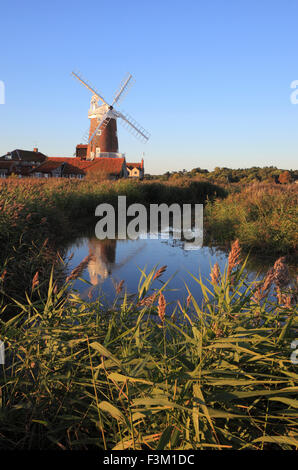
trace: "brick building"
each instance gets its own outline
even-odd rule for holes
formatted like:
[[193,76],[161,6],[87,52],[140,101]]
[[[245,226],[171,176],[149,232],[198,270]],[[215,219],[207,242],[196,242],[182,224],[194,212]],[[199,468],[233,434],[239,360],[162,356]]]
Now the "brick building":
[[76,156],[64,158],[62,157],[48,157],[40,152],[36,148],[32,151],[22,150],[18,149],[8,153],[0,158],[0,177],[5,178],[11,175],[15,175],[19,177],[31,177],[44,178],[57,177],[76,178],[93,177],[99,179],[116,179],[121,178],[134,177],[142,179],[144,175],[144,160],[140,163],[126,163],[125,155],[114,152],[101,152],[100,157],[87,158],[87,145],[79,144],[76,148]]
[[126,164],[128,173],[128,177],[143,179],[144,177],[144,160],[142,159],[143,160],[139,163],[128,163]]

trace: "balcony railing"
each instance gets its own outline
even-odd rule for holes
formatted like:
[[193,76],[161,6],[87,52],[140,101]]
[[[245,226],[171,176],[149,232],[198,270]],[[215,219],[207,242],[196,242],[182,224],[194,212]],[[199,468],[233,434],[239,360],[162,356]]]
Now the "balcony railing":
[[125,158],[125,153],[107,152],[100,152],[95,158],[103,157],[108,158]]

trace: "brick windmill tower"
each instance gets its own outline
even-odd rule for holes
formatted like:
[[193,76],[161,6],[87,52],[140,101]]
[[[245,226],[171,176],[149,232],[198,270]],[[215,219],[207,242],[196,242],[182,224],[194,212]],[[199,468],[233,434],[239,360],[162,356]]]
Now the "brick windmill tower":
[[149,138],[148,132],[126,113],[124,114],[115,109],[115,105],[123,98],[132,82],[132,75],[129,74],[122,82],[118,91],[115,95],[113,102],[110,106],[105,100],[89,83],[84,80],[76,73],[72,72],[72,75],[80,81],[92,94],[88,116],[90,120],[90,126],[86,159],[91,160],[102,157],[120,157],[118,144],[117,129],[117,119],[120,119],[121,123],[137,137],[146,142]]

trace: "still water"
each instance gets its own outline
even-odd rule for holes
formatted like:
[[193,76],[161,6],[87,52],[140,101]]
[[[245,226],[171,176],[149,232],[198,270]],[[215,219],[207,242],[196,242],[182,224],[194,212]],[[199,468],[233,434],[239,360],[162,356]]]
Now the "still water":
[[[184,244],[180,240],[140,238],[136,240],[100,240],[90,235],[78,238],[67,247],[66,258],[71,257],[68,266],[68,272],[76,267],[87,255],[93,255],[81,276],[86,282],[76,280],[73,287],[80,295],[84,299],[94,300],[101,296],[102,300],[109,302],[115,298],[115,287],[121,280],[125,282],[124,286],[129,294],[136,293],[141,274],[140,270],[145,270],[148,274],[153,267],[166,265],[167,269],[160,279],[155,281],[153,287],[160,288],[163,283],[173,276],[165,291],[165,295],[168,302],[185,300],[188,294],[185,283],[199,303],[202,297],[198,283],[191,277],[190,273],[196,277],[209,278],[211,268],[217,261],[222,271],[227,261],[228,253],[220,249],[205,246],[197,250],[184,250]],[[260,272],[265,273],[268,267],[263,262],[248,266],[249,279],[255,279]]]

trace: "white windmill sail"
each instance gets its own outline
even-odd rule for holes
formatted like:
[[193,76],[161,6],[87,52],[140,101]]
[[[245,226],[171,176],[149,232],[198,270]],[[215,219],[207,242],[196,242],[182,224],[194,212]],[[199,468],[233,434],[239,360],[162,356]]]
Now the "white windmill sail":
[[150,134],[135,120],[126,112],[123,112],[126,114],[120,113],[118,113],[119,117],[122,119],[121,124],[129,130],[133,135],[139,139],[144,142],[148,141],[150,137]]
[[120,85],[119,89],[116,94],[113,101],[112,105],[113,107],[115,103],[118,103],[119,105],[120,100],[122,100],[127,93],[129,89],[132,85],[134,81],[134,80],[131,74],[128,74],[128,76],[124,78]]
[[[135,120],[127,113],[121,112],[114,108],[114,105],[119,103],[119,102],[125,95],[133,82],[133,78],[131,74],[128,74],[121,83],[119,88],[115,95],[112,105],[109,105],[106,101],[89,82],[81,77],[78,73],[72,72],[73,76],[92,93],[97,102],[93,102],[93,107],[91,113],[93,117],[97,117],[98,121],[98,125],[88,141],[89,145],[97,134],[106,127],[110,120],[119,118],[122,125],[128,129],[131,133],[144,142],[148,141],[150,134]],[[99,99],[103,104],[99,105],[98,103]]]

